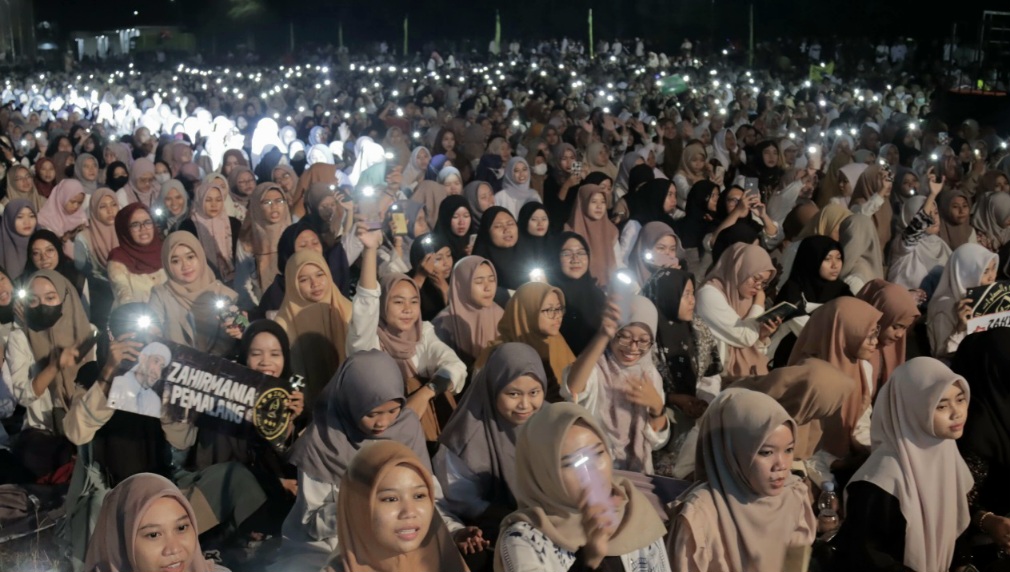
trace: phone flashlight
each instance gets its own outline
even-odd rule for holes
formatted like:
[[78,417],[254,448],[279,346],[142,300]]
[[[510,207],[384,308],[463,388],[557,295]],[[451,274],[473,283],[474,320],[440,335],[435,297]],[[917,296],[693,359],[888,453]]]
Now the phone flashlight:
[[543,270],[539,268],[534,268],[536,269],[531,270],[529,274],[530,281],[537,282],[542,282],[545,278],[545,274]]
[[812,154],[810,155],[816,154],[818,150],[816,146],[811,146],[807,148],[808,154]]
[[151,327],[152,322],[152,318],[148,315],[140,315],[137,319],[136,325],[137,329],[142,331],[146,330]]
[[[374,196],[375,192],[374,187],[370,186],[364,186],[361,191],[362,196],[366,197],[370,197]],[[395,204],[391,208],[395,208]]]
[[223,299],[219,299],[215,301],[215,308],[219,310],[225,309],[226,305],[226,301]]
[[25,299],[27,296],[27,291],[23,289],[19,289],[17,293],[17,297],[20,299]]

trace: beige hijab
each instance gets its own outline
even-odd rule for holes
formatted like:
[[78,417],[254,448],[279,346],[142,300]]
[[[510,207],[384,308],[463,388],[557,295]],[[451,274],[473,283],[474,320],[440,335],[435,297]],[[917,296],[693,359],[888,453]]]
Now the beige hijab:
[[877,279],[885,278],[880,237],[876,224],[872,218],[857,213],[845,219],[840,226],[840,239],[843,249],[844,260],[841,275],[843,279],[851,275],[858,277],[865,283]]
[[[306,407],[311,407],[315,399],[346,357],[346,336],[352,313],[352,304],[339,290],[333,282],[329,267],[320,253],[310,250],[302,250],[294,254],[287,262],[284,275],[286,284],[284,297],[275,320],[287,332],[291,342],[292,371],[307,378]],[[301,295],[298,286],[298,274],[303,267],[312,264],[324,271],[329,283],[329,291],[321,302],[313,302]]]
[[[865,169],[854,184],[852,196],[852,204],[858,204],[867,202],[875,195],[882,191],[884,184],[884,174],[882,169],[879,165],[875,164]],[[891,240],[892,229],[893,211],[890,199],[886,198],[879,209],[872,217],[880,241],[879,244],[886,246]]]
[[[46,198],[41,195],[36,188],[34,179],[30,170],[23,166],[17,165],[8,170],[6,177],[6,195],[0,204],[5,205],[11,201],[17,199],[24,199],[30,202],[35,208],[36,212],[40,211],[46,202]],[[19,176],[26,176],[32,179],[32,187],[29,192],[23,193],[17,190],[15,178]]]
[[91,197],[89,205],[90,222],[88,228],[84,231],[88,239],[89,253],[93,265],[103,274],[107,267],[109,253],[115,248],[119,246],[119,242],[115,227],[114,221],[107,224],[102,223],[99,218],[99,209],[102,199],[108,196],[116,201],[116,195],[114,191],[104,187],[98,189]]
[[489,308],[480,308],[474,301],[471,294],[474,275],[481,265],[487,265],[497,281],[497,274],[492,263],[486,259],[478,256],[467,256],[457,262],[453,270],[450,286],[450,298],[447,307],[431,321],[437,336],[451,346],[468,363],[480,356],[481,352],[493,342],[497,335],[498,325],[504,315],[504,309],[493,303]]
[[779,403],[797,424],[795,432],[795,458],[801,461],[812,456],[820,442],[823,433],[821,420],[837,413],[850,394],[855,390],[851,380],[831,364],[817,358],[808,358],[795,365],[777,368],[771,371],[767,376],[746,378],[733,383],[733,387],[754,390],[768,395]]
[[580,235],[588,242],[590,252],[589,269],[591,274],[600,286],[606,286],[612,272],[616,269],[618,264],[614,246],[619,237],[619,232],[616,226],[604,215],[600,220],[594,220],[588,216],[588,211],[592,197],[598,194],[606,198],[607,194],[603,188],[597,185],[586,184],[580,187],[578,193],[578,206],[572,210],[569,220],[565,225],[565,229]]
[[278,262],[278,246],[280,238],[284,231],[292,222],[290,206],[285,203],[280,220],[272,224],[264,214],[260,203],[268,191],[278,191],[283,199],[287,200],[287,195],[277,183],[260,183],[250,197],[248,212],[240,232],[240,240],[247,251],[252,253],[255,259],[258,283],[262,293],[266,291],[279,273]]
[[[517,486],[513,492],[518,508],[501,522],[502,531],[517,522],[525,522],[537,529],[561,549],[574,552],[587,543],[582,521],[582,513],[572,500],[562,478],[561,455],[562,441],[569,430],[577,421],[588,425],[605,444],[605,434],[588,411],[572,402],[546,404],[521,427],[516,445],[516,474]],[[614,476],[612,480],[612,493],[622,499],[623,519],[608,543],[607,556],[619,556],[641,550],[664,536],[665,528],[658,514],[648,499],[627,479]],[[495,572],[505,571],[500,551],[495,552]]]
[[819,210],[815,216],[809,220],[797,237],[797,240],[816,235],[834,237],[836,233],[840,233],[840,227],[843,221],[852,216],[852,212],[848,209],[841,205],[836,203],[830,203]]
[[860,361],[856,356],[866,338],[878,324],[883,314],[868,303],[853,297],[839,297],[821,306],[813,313],[797,339],[789,359],[789,365],[795,365],[811,357],[826,361],[847,377],[852,390],[836,414],[824,419],[823,448],[837,457],[846,457],[851,447],[852,433],[858,421],[870,403],[876,388],[869,388]]
[[[467,568],[449,532],[434,506],[435,490],[431,474],[411,449],[396,441],[382,440],[362,447],[350,463],[341,483],[337,504],[337,527],[340,553],[338,557],[344,572],[465,572]],[[389,471],[397,466],[413,470],[421,477],[428,489],[428,498],[431,521],[426,535],[417,549],[407,553],[392,552],[377,543],[369,522],[377,503],[378,485]]]
[[[57,359],[60,350],[78,345],[91,335],[93,330],[76,289],[68,280],[55,270],[40,270],[32,274],[28,284],[36,278],[44,278],[53,284],[61,300],[63,314],[51,328],[40,331],[25,326],[25,331],[35,361],[43,365],[53,358]],[[76,379],[80,365],[69,368],[60,368],[49,390],[54,407],[69,410],[73,398],[77,390]],[[57,428],[57,432],[62,434],[62,428]]]
[[197,188],[192,217],[195,224],[200,243],[204,251],[224,281],[230,282],[233,278],[235,273],[235,265],[232,236],[231,220],[223,206],[217,217],[208,216],[203,205],[211,191],[216,189],[220,194],[222,201],[228,196],[228,188],[226,184],[222,184],[220,176],[205,181]]
[[[696,539],[716,539],[729,571],[781,571],[787,546],[809,546],[815,538],[816,522],[810,504],[806,485],[796,476],[789,476],[781,493],[776,496],[759,496],[749,480],[749,472],[755,456],[774,430],[783,425],[788,425],[795,435],[796,424],[776,401],[767,395],[746,389],[731,388],[722,392],[711,404],[701,420],[696,463],[696,479],[700,482],[683,494],[674,509],[673,522],[668,544],[672,555],[681,535],[690,534]],[[682,554],[681,558],[692,558]]]
[[[156,294],[164,305],[164,316],[160,316],[164,335],[170,340],[189,345],[200,351],[210,351],[230,339],[224,331],[216,304],[221,298],[233,303],[239,295],[216,279],[206,260],[206,255],[197,237],[186,231],[177,231],[170,234],[163,244],[161,257],[162,265],[168,275],[168,282],[153,288],[152,300]],[[170,262],[173,253],[179,246],[186,246],[196,254],[201,272],[192,284],[183,284],[173,272]]]
[[970,523],[970,512],[966,496],[975,484],[954,440],[936,437],[933,425],[933,414],[944,392],[953,384],[959,384],[966,398],[970,398],[969,386],[965,379],[953,372],[941,362],[932,358],[917,357],[898,367],[879,395],[874,408],[871,431],[873,452],[849,482],[868,481],[898,499],[906,524],[903,566],[918,571],[940,571],[949,569],[954,553],[955,541]]
[[[742,298],[739,293],[739,286],[756,274],[771,271],[773,279],[776,272],[769,254],[760,246],[742,243],[737,243],[727,249],[707,277],[706,284],[711,284],[724,294],[729,304],[741,319],[745,318],[753,305],[753,298]],[[728,345],[725,372],[730,377],[761,375],[768,374],[768,357],[753,347],[740,348]]]
[[[154,503],[163,498],[173,498],[186,510],[195,535],[198,525],[195,513],[190,503],[175,485],[164,477],[149,473],[141,473],[128,478],[115,487],[105,498],[88,546],[84,567],[84,572],[130,572],[136,570],[134,558],[136,537],[143,517]],[[198,541],[188,564],[190,572],[211,572],[217,569],[212,562],[205,560]]]

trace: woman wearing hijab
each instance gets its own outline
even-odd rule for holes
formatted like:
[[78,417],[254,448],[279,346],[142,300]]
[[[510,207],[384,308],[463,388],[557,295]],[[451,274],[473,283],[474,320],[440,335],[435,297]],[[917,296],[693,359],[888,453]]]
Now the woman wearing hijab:
[[698,269],[708,265],[704,260],[709,250],[708,238],[718,225],[717,214],[717,206],[719,198],[719,187],[710,181],[701,181],[692,187],[685,203],[685,216],[675,221],[672,226],[687,254],[687,267]]
[[966,243],[977,243],[978,239],[975,231],[972,227],[970,221],[971,201],[967,194],[961,191],[950,190],[941,192],[937,198],[937,203],[940,221],[939,237],[953,250]]
[[[435,441],[455,405],[453,395],[462,392],[467,376],[466,366],[452,350],[436,336],[433,325],[422,320],[419,289],[415,281],[403,274],[390,274],[379,283],[375,272],[376,252],[379,232],[372,231],[360,234],[365,250],[362,257],[361,277],[353,303],[352,316],[347,338],[348,354],[375,349],[383,350],[394,358],[400,373],[399,377],[407,397],[406,405],[420,417],[427,441]],[[450,386],[445,389],[439,380],[448,380]]]
[[786,321],[773,338],[773,343],[776,347],[774,363],[781,365],[788,358],[796,338],[809,320],[809,314],[825,303],[842,296],[853,296],[851,289],[840,277],[844,261],[843,248],[839,242],[826,236],[811,236],[801,242],[795,259],[793,272],[779,291],[776,298],[776,303],[789,302],[805,313]]
[[[552,152],[549,170],[544,183],[544,191],[543,200],[551,225],[551,231],[555,233],[560,232],[568,219],[577,199],[577,189],[584,182],[588,182],[588,175],[583,179],[584,172],[572,172],[573,167],[577,160],[578,155],[574,146],[564,143],[555,147]],[[593,185],[609,177],[602,173],[597,173]]]
[[937,210],[937,197],[943,185],[931,180],[930,193],[927,197],[917,196],[908,199],[902,207],[901,220],[903,227],[901,234],[892,245],[891,252],[892,263],[888,270],[888,280],[912,290],[922,289],[927,297],[931,297],[939,274],[951,255],[951,248],[939,235],[944,226],[943,217]]
[[573,232],[564,232],[558,237],[550,251],[554,257],[548,268],[548,281],[565,293],[564,313],[560,329],[560,333],[573,352],[580,353],[588,344],[600,327],[602,314],[601,309],[605,307],[606,298],[589,269],[591,256],[588,241],[580,235]]
[[164,477],[150,473],[140,473],[125,480],[109,492],[102,503],[95,529],[90,539],[83,569],[87,572],[106,572],[132,570],[154,570],[164,567],[166,561],[182,572],[227,572],[227,570],[204,558],[198,538],[199,524],[193,507],[176,485]]
[[615,194],[623,196],[634,191],[631,187],[630,178],[631,171],[636,167],[644,164],[644,159],[637,153],[630,152],[625,154],[621,161],[620,167],[616,178],[611,177],[614,182],[614,186]]
[[607,217],[607,207],[606,194],[601,186],[583,185],[579,190],[578,208],[572,211],[571,217],[566,225],[566,230],[580,235],[588,241],[591,257],[589,262],[590,272],[600,286],[606,286],[613,271],[617,269],[620,253],[619,234],[617,228]]
[[179,229],[179,226],[191,216],[189,204],[189,196],[182,182],[176,179],[170,179],[161,185],[161,189],[154,203],[154,211],[157,225],[163,237]]
[[873,280],[865,285],[857,297],[873,306],[883,314],[878,325],[880,330],[877,347],[877,356],[871,363],[876,374],[876,387],[881,387],[890,377],[896,368],[906,361],[906,336],[908,331],[918,320],[920,313],[915,295],[901,286],[881,280]]
[[161,253],[161,267],[167,272],[167,281],[152,288],[149,304],[154,314],[163,327],[163,336],[173,342],[187,345],[197,350],[214,355],[228,355],[235,345],[235,339],[230,332],[238,328],[227,323],[221,311],[229,309],[239,295],[215,278],[200,242],[193,234],[181,230],[169,235],[163,245]]
[[153,204],[160,190],[160,186],[156,182],[154,163],[149,159],[143,157],[136,160],[131,167],[129,183],[117,191],[117,197],[121,207],[135,202],[139,202],[150,208]]
[[513,291],[529,280],[529,273],[533,270],[523,258],[517,247],[519,234],[517,221],[505,207],[494,206],[485,211],[472,252],[473,254],[490,260],[494,266],[499,279],[499,286]]
[[589,167],[589,172],[600,172],[612,179],[618,178],[618,168],[611,162],[606,145],[598,141],[589,144],[587,148],[585,157]]
[[815,201],[820,208],[823,208],[830,204],[838,204],[845,206],[844,199],[845,195],[842,188],[842,181],[844,177],[841,173],[841,169],[852,162],[851,154],[847,153],[839,153],[830,158],[819,188],[815,193]]
[[50,198],[38,213],[38,225],[55,233],[60,238],[62,251],[72,259],[74,255],[74,238],[87,226],[88,218],[88,211],[82,207],[88,196],[79,182],[73,179],[64,179],[54,190]]
[[154,288],[165,283],[168,279],[167,267],[162,265],[162,246],[163,242],[148,208],[141,203],[131,203],[117,212],[114,223],[118,246],[109,252],[107,268],[109,280],[113,291],[116,306],[134,302],[147,302]]
[[708,325],[718,342],[720,359],[724,367],[724,375],[732,378],[766,374],[768,370],[768,359],[765,353],[770,337],[780,324],[776,319],[759,323],[756,319],[765,311],[765,286],[774,278],[775,270],[768,253],[758,245],[736,244],[727,250],[708,275],[704,284],[697,292],[697,309],[699,317]]
[[971,222],[977,234],[978,242],[993,252],[998,252],[1001,247],[1010,242],[1010,193],[998,192],[984,196],[976,202]]
[[[322,243],[317,233],[307,221],[303,219],[286,228],[279,239],[277,256],[279,273],[260,299],[259,306],[251,313],[258,318],[263,317],[274,316],[281,304],[286,290],[286,279],[285,272],[287,263],[294,254],[302,250],[312,250],[322,255],[323,251]],[[334,268],[330,263],[330,273],[334,276]]]
[[498,325],[504,314],[503,309],[495,303],[494,298],[497,288],[497,275],[491,262],[478,256],[467,256],[455,264],[449,286],[449,304],[431,322],[437,336],[452,349],[469,368],[497,336]]
[[288,572],[318,572],[326,563],[327,558],[338,546],[338,524],[336,507],[344,476],[350,477],[349,466],[360,450],[371,442],[382,440],[397,442],[411,449],[430,472],[430,464],[419,420],[406,403],[396,363],[388,354],[377,350],[369,350],[350,356],[329,382],[313,407],[312,422],[297,441],[291,454],[291,462],[298,467],[298,494],[294,506],[282,525],[283,541],[279,558],[273,569]]
[[927,315],[927,328],[930,346],[933,356],[943,359],[955,354],[960,343],[967,334],[967,323],[971,318],[973,301],[966,298],[968,290],[980,286],[987,286],[995,281],[999,256],[976,244],[965,244],[953,252],[945,266],[938,285],[933,296],[929,301]]
[[469,205],[476,224],[479,228],[483,219],[483,215],[485,211],[495,206],[494,197],[494,191],[491,185],[484,181],[472,181],[464,187],[464,195]]
[[852,297],[841,297],[826,303],[815,311],[799,336],[789,358],[788,365],[795,365],[808,358],[816,358],[826,361],[849,378],[853,391],[837,415],[824,421],[824,437],[817,453],[808,465],[815,482],[835,481],[831,471],[843,476],[839,479],[845,481],[846,469],[857,467],[870,443],[869,426],[872,399],[878,389],[872,361],[876,358],[881,312],[866,302]]
[[544,268],[548,263],[549,257],[548,252],[553,240],[551,229],[551,223],[548,212],[542,203],[533,202],[525,204],[522,208],[517,222],[519,233],[519,238],[517,244],[519,255],[531,268]]
[[420,295],[421,311],[421,319],[428,322],[432,320],[444,309],[448,303],[450,292],[449,280],[453,269],[453,260],[451,249],[443,242],[439,236],[431,233],[418,237],[411,246],[410,258],[411,270],[408,274],[418,287]]
[[26,409],[24,428],[13,447],[15,457],[34,482],[70,461],[71,448],[61,422],[78,392],[76,381],[80,368],[95,359],[93,351],[78,357],[76,347],[94,334],[75,286],[55,270],[39,270],[26,280],[27,302],[24,307],[24,327],[12,331],[7,340],[4,358],[5,379],[15,400]]
[[642,228],[654,222],[660,222],[672,227],[675,214],[679,212],[677,208],[677,198],[675,185],[667,179],[656,179],[647,183],[635,193],[623,198],[628,209],[628,219],[624,224],[620,234],[621,260],[626,262],[630,266],[634,265],[629,252],[636,243]]
[[841,280],[848,285],[853,292],[857,292],[868,282],[874,279],[884,278],[884,272],[881,246],[878,232],[872,218],[863,215],[855,214],[844,220],[840,225],[839,240],[843,248],[844,261],[841,273]]
[[[424,207],[421,203],[409,200],[394,202],[385,213],[384,226],[384,240],[379,251],[380,263],[379,272],[380,278],[392,273],[406,273],[410,271],[410,261],[409,254],[414,240],[418,237],[428,233],[430,229]],[[402,228],[398,228],[401,215],[406,227],[406,234]]]
[[486,367],[477,374],[455,413],[439,438],[441,446],[432,463],[444,491],[448,510],[460,521],[468,525],[460,534],[475,535],[493,544],[497,541],[501,519],[516,509],[516,441],[519,430],[543,405],[546,391],[546,375],[540,358],[532,348],[522,343],[507,343],[499,346],[493,351]]
[[116,161],[108,165],[103,175],[104,182],[98,183],[114,191],[118,191],[129,183],[129,172],[125,162]]
[[529,185],[531,170],[526,160],[520,157],[513,157],[505,167],[502,189],[495,194],[495,205],[506,208],[514,217],[518,217],[521,207],[529,202],[541,202],[538,194]]
[[869,458],[855,474],[846,489],[846,518],[831,544],[836,548],[833,569],[879,571],[901,569],[924,571],[950,569],[954,556],[956,539],[972,522],[967,496],[975,482],[954,441],[963,435],[971,391],[966,380],[933,358],[918,357],[897,368],[877,399],[872,425],[874,448]]
[[[520,429],[516,447],[516,486],[514,490],[518,509],[503,520],[495,555],[495,572],[594,570],[647,570],[655,572],[668,572],[672,569],[663,541],[665,529],[655,508],[626,478],[613,475],[612,460],[606,445],[606,434],[592,415],[580,406],[569,403],[547,404]],[[595,475],[607,492],[608,507],[604,509],[581,499],[588,498],[591,485],[581,485],[574,462],[580,458],[595,459]]]
[[224,283],[229,284],[234,280],[237,260],[238,241],[241,231],[241,223],[233,217],[227,215],[224,204],[224,198],[228,190],[218,180],[202,182],[197,189],[191,218],[181,223],[179,229],[190,233],[197,238],[215,275]]
[[601,328],[591,343],[567,369],[561,388],[561,396],[584,407],[600,420],[611,446],[610,451],[615,467],[621,470],[650,474],[654,473],[652,458],[653,451],[665,446],[670,437],[670,423],[666,416],[662,380],[651,358],[651,350],[657,329],[658,314],[651,301],[637,295],[629,303],[630,315],[624,317],[615,302],[609,303],[604,315]]
[[282,233],[291,223],[291,214],[284,194],[280,186],[274,183],[264,183],[257,186],[250,199],[250,208],[240,230],[239,241],[241,248],[235,283],[241,288],[243,297],[247,296],[253,302],[250,306],[257,305],[266,289],[272,284],[279,273],[277,250]]
[[53,160],[47,157],[42,157],[36,163],[34,167],[35,170],[34,181],[35,188],[42,197],[47,198],[51,195],[53,189],[57,183],[56,178],[56,169]]
[[401,187],[408,195],[412,192],[419,182],[423,181],[432,157],[431,152],[425,147],[421,146],[414,149],[411,153],[407,166],[403,171],[401,183]]
[[[336,572],[378,572],[383,571],[410,572],[466,572],[468,568],[454,545],[453,537],[436,509],[435,501],[438,490],[427,462],[406,446],[396,442],[380,441],[363,448],[350,464],[337,502],[336,519],[339,551],[331,557],[331,567]],[[417,526],[414,536],[405,542],[402,531],[404,526]],[[367,515],[369,524],[361,526],[361,518]],[[418,493],[423,488],[427,493]]]
[[287,261],[284,275],[286,283],[283,300],[275,318],[291,339],[292,371],[306,378],[306,406],[311,410],[322,388],[323,380],[329,379],[345,359],[349,324],[351,317],[351,302],[344,297],[332,280],[328,266],[317,251],[306,249],[294,253]]
[[746,389],[730,388],[713,401],[700,425],[695,485],[681,496],[675,504],[667,546],[676,570],[691,572],[714,570],[779,570],[783,568],[787,549],[792,546],[809,546],[816,537],[816,520],[810,506],[808,489],[803,480],[790,473],[797,436],[797,424],[779,403],[767,395]]
[[434,227],[433,233],[438,236],[439,240],[450,248],[453,260],[460,260],[469,254],[471,248],[470,239],[477,234],[477,226],[466,197],[462,196],[449,196],[439,205],[438,221]]
[[94,156],[87,153],[82,153],[76,159],[74,166],[74,178],[79,181],[84,189],[86,194],[90,197],[98,187],[99,167],[98,161]]
[[15,165],[7,171],[6,180],[6,194],[0,201],[0,206],[6,207],[12,200],[23,199],[32,204],[37,213],[44,205],[47,199],[42,196],[36,188],[31,171],[26,167],[19,165]]
[[257,186],[256,178],[252,170],[246,167],[237,166],[231,170],[230,174],[225,180],[228,192],[225,201],[227,215],[240,221],[244,221],[251,204],[250,199]]
[[638,235],[636,240],[627,258],[627,266],[634,271],[637,283],[642,286],[648,282],[654,273],[663,268],[682,268],[686,266],[685,253],[678,238],[670,226],[664,222],[654,221],[646,224]]
[[893,185],[893,176],[878,165],[872,165],[861,174],[855,184],[851,198],[851,208],[859,214],[871,217],[875,225],[881,246],[886,247],[891,241],[893,212],[890,199]]
[[1010,466],[1009,448],[1010,434],[1006,429],[1008,404],[1008,398],[1004,383],[1010,363],[1006,350],[1010,332],[1009,328],[996,328],[968,336],[960,346],[952,364],[953,371],[965,377],[972,394],[962,438],[958,440],[958,447],[976,483],[968,496],[972,526],[960,539],[973,564],[985,569],[1001,561],[1008,542],[1005,532],[1010,511],[1010,499],[1004,486]]
[[429,226],[436,224],[440,209],[440,205],[448,197],[446,187],[435,181],[427,181],[418,184],[410,198],[411,201],[421,204],[424,208],[425,216]]
[[802,240],[810,236],[827,236],[837,241],[840,240],[840,232],[841,224],[853,214],[850,210],[840,205],[830,204],[817,211],[815,215],[809,219],[795,239],[791,241],[784,251],[782,258],[783,274],[780,280],[780,284],[784,284],[791,274],[797,252]]
[[75,240],[75,254],[74,259],[77,270],[90,277],[99,276],[104,282],[107,266],[109,253],[119,245],[114,223],[116,215],[119,211],[119,205],[114,192],[106,187],[98,190],[92,195],[89,207],[89,225],[82,233],[78,234]]
[[4,210],[0,224],[0,257],[2,257],[3,265],[11,278],[15,280],[21,276],[28,259],[28,243],[37,226],[36,212],[29,201],[18,199],[8,204]]
[[38,270],[55,270],[65,277],[76,289],[84,304],[86,312],[90,315],[90,297],[88,277],[77,270],[73,259],[67,256],[60,248],[60,239],[53,232],[39,227],[28,240],[28,258],[22,275],[22,279],[28,278]]
[[708,176],[707,170],[708,164],[704,146],[699,143],[693,143],[685,146],[682,156],[680,167],[672,180],[676,186],[678,202],[689,203],[688,197],[689,193],[697,183],[707,180]]

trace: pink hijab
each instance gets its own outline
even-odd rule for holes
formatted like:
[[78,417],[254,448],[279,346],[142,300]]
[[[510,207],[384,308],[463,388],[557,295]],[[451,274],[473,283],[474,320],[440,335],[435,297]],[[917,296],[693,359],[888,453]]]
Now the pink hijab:
[[498,324],[504,315],[504,310],[494,302],[489,308],[481,308],[472,300],[471,289],[475,273],[485,263],[497,280],[497,274],[492,263],[487,259],[477,256],[467,256],[458,261],[453,270],[450,285],[450,299],[447,307],[431,321],[439,338],[446,342],[467,361],[475,361],[480,355],[498,336]]
[[211,190],[215,189],[220,193],[222,202],[227,195],[228,191],[226,187],[222,185],[219,178],[212,178],[199,185],[196,192],[196,198],[193,217],[200,243],[207,255],[208,261],[218,271],[223,282],[230,282],[234,276],[235,267],[233,256],[231,223],[222,203],[222,208],[216,217],[210,217],[205,210],[204,203]]
[[[88,225],[88,211],[83,208],[83,204],[72,214],[67,212],[66,205],[71,199],[78,195],[87,195],[81,183],[75,179],[67,178],[60,182],[54,189],[50,198],[38,213],[38,226],[50,230],[60,237],[80,227]],[[64,251],[72,260],[74,257],[74,244],[71,240],[63,242]]]

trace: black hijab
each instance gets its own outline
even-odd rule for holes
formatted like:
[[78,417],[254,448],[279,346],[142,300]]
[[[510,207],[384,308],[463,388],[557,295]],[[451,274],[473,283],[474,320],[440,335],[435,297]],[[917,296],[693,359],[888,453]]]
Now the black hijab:
[[[533,267],[543,268],[549,258],[547,253],[550,246],[552,233],[550,226],[550,214],[544,205],[536,201],[524,204],[520,211],[518,220],[519,230],[519,239],[517,245],[521,256]],[[529,221],[537,211],[543,211],[548,217],[548,233],[542,237],[538,237],[529,233],[528,228]]]
[[714,267],[722,254],[730,247],[738,243],[753,244],[759,240],[762,229],[761,225],[749,217],[737,220],[734,224],[720,232],[716,238],[712,246],[712,266]]
[[239,347],[239,353],[236,362],[245,367],[252,342],[257,335],[264,332],[272,334],[278,341],[282,349],[284,366],[279,378],[285,380],[291,378],[291,360],[289,339],[287,333],[277,322],[267,319],[261,319],[251,322],[244,332]]
[[597,286],[595,277],[589,271],[589,259],[585,259],[586,271],[579,279],[570,278],[562,272],[560,264],[560,253],[565,243],[570,239],[576,239],[585,251],[591,255],[588,243],[585,238],[574,232],[566,231],[558,235],[550,250],[552,262],[549,266],[548,280],[550,284],[562,290],[565,295],[565,311],[560,332],[576,356],[582,352],[599,330],[602,319],[602,309],[606,304],[606,296],[602,289]]
[[500,286],[513,291],[529,280],[529,273],[532,269],[523,258],[517,245],[510,248],[504,248],[494,245],[491,236],[491,229],[497,217],[503,213],[512,218],[511,214],[505,207],[493,206],[486,210],[482,217],[482,223],[479,229],[473,250],[473,254],[490,260],[494,266],[498,276]]
[[633,195],[639,191],[642,186],[655,179],[654,169],[648,165],[643,163],[632,168],[629,172],[627,195]]
[[[469,237],[477,233],[477,227],[473,214],[470,210],[469,202],[463,195],[450,195],[443,200],[438,209],[438,216],[433,233],[439,237],[440,241],[450,247],[454,261],[458,261],[467,255],[466,249],[469,244]],[[452,219],[459,208],[466,208],[472,218],[466,236],[457,236],[452,230]]]
[[703,180],[694,184],[690,189],[685,207],[685,216],[674,221],[673,227],[685,248],[701,248],[705,236],[713,231],[717,227],[716,213],[708,210],[708,204],[712,191],[718,188],[716,184],[708,180]]
[[[970,453],[978,456],[992,464],[1010,468],[1010,385],[1004,382],[1010,375],[1010,330],[1004,327],[969,335],[961,343],[951,365],[953,371],[966,379],[971,392],[968,415],[963,436],[958,441],[958,446],[962,453]],[[1010,502],[1010,491],[1003,488],[1004,498]]]
[[40,269],[35,264],[31,255],[33,245],[40,240],[46,241],[53,245],[58,254],[58,262],[55,270],[68,280],[75,288],[80,296],[84,297],[85,276],[76,270],[74,262],[64,252],[61,240],[55,233],[47,229],[37,228],[30,237],[28,243],[28,255],[25,268],[20,278],[25,281]]
[[[420,270],[424,259],[429,254],[433,254],[448,246],[437,233],[427,233],[416,238],[411,245],[409,253],[409,259],[411,267],[410,276],[416,276]],[[446,306],[447,302],[442,293],[432,280],[426,279],[419,289],[421,306],[422,320],[428,322],[434,319]]]
[[629,212],[629,220],[637,221],[642,227],[651,222],[658,221],[672,225],[673,219],[663,209],[666,198],[674,183],[668,179],[652,179],[644,184],[641,188],[625,197]]
[[766,140],[756,144],[748,171],[749,176],[756,177],[764,200],[776,189],[778,188],[784,173],[783,169],[777,165],[770,167],[764,164],[763,154],[764,150],[770,147],[775,147],[778,151],[778,144],[773,140]]
[[696,384],[699,376],[696,367],[697,344],[691,321],[680,321],[679,314],[681,301],[688,282],[694,283],[694,275],[678,269],[663,268],[656,271],[642,289],[642,295],[650,300],[655,306],[659,315],[656,340],[657,353],[668,371],[668,387],[664,388],[667,393],[676,393],[694,396],[696,392]]
[[802,240],[798,248],[792,271],[789,278],[778,295],[776,302],[789,302],[799,307],[802,298],[811,303],[823,304],[842,296],[853,296],[848,286],[843,280],[827,281],[820,276],[821,264],[830,252],[836,250],[841,254],[844,263],[844,252],[840,243],[827,236],[811,236]]

